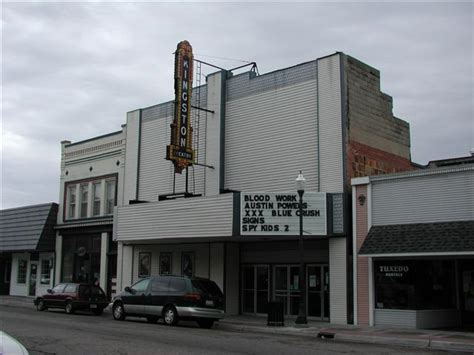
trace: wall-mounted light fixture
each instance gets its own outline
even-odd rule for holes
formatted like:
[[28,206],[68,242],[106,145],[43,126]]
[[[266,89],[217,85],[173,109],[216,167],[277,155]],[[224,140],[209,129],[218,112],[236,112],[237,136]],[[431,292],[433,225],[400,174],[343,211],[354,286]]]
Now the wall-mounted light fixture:
[[359,205],[361,206],[365,206],[364,205],[366,201],[366,196],[363,194],[362,194],[358,196]]

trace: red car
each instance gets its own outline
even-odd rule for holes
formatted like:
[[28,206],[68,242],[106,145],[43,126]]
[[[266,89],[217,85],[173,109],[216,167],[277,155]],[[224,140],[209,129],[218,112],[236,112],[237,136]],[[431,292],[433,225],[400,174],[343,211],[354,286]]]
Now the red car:
[[88,284],[68,283],[60,283],[52,289],[48,289],[46,294],[37,297],[34,301],[37,311],[43,311],[49,308],[60,308],[65,309],[66,313],[71,314],[78,310],[91,310],[96,315],[101,315],[108,304],[106,296],[103,290],[98,286]]

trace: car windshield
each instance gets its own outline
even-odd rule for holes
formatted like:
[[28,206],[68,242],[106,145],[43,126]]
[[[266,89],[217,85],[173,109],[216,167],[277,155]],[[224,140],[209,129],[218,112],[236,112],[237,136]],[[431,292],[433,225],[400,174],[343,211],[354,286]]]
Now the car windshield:
[[215,282],[214,282],[210,280],[192,280],[192,284],[194,289],[199,292],[215,295],[220,295],[221,297],[222,293],[220,289]]

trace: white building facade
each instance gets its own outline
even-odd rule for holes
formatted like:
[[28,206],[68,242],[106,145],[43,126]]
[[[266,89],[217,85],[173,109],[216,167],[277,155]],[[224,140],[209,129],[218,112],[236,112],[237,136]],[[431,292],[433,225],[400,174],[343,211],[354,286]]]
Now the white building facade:
[[72,143],[68,141],[61,142],[62,149],[60,185],[60,201],[56,231],[56,244],[55,248],[57,261],[55,279],[59,282],[82,282],[99,284],[111,296],[116,290],[116,274],[117,252],[116,244],[112,239],[113,216],[116,205],[122,201],[125,142],[125,131],[121,130],[113,133],[79,142]]
[[354,285],[355,323],[360,325],[427,328],[457,327],[474,324],[474,156],[435,162],[439,166],[414,172],[357,178],[352,180],[353,190],[353,245],[355,257],[354,262]]
[[[175,175],[173,164],[165,159],[174,113],[174,102],[168,102],[128,113],[126,122],[122,201],[117,208],[114,217],[114,240],[118,242],[117,288],[122,289],[145,276],[160,274],[183,274],[211,278],[224,290],[226,314],[266,314],[267,303],[274,300],[283,302],[286,317],[296,316],[301,295],[299,276],[298,226],[295,179],[301,169],[306,179],[304,233],[307,312],[309,317],[338,324],[352,323],[352,266],[348,206],[350,177],[369,167],[356,160],[363,156],[381,162],[383,157],[389,157],[380,172],[411,169],[408,124],[391,115],[391,98],[380,92],[378,71],[342,53],[336,54],[260,76],[253,71],[233,76],[230,72],[220,71],[208,76],[206,84],[194,89],[192,118],[195,164],[181,175]],[[388,117],[369,124],[370,114],[357,116],[358,108],[375,106]],[[374,98],[357,97],[356,80],[365,81]],[[374,125],[392,129],[376,130]],[[347,99],[354,89],[354,100]]]

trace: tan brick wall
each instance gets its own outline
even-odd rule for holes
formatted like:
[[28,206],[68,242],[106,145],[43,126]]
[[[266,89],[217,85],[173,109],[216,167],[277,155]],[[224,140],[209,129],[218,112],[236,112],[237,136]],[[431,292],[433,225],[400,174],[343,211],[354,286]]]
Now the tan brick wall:
[[[369,325],[369,286],[368,263],[368,257],[361,257],[357,256],[357,317],[359,325]],[[357,253],[364,241],[368,232],[368,213],[367,209],[368,203],[367,199],[366,200],[363,206],[360,205],[359,200],[359,196],[363,195],[367,198],[367,189],[367,185],[356,186],[356,247]]]
[[345,56],[345,63],[346,83],[348,130],[348,141],[357,142],[370,147],[375,148],[408,160],[411,160],[410,145],[410,131],[408,122],[404,121],[393,116],[392,109],[392,97],[380,91],[380,72],[376,69],[369,66],[349,56]]

